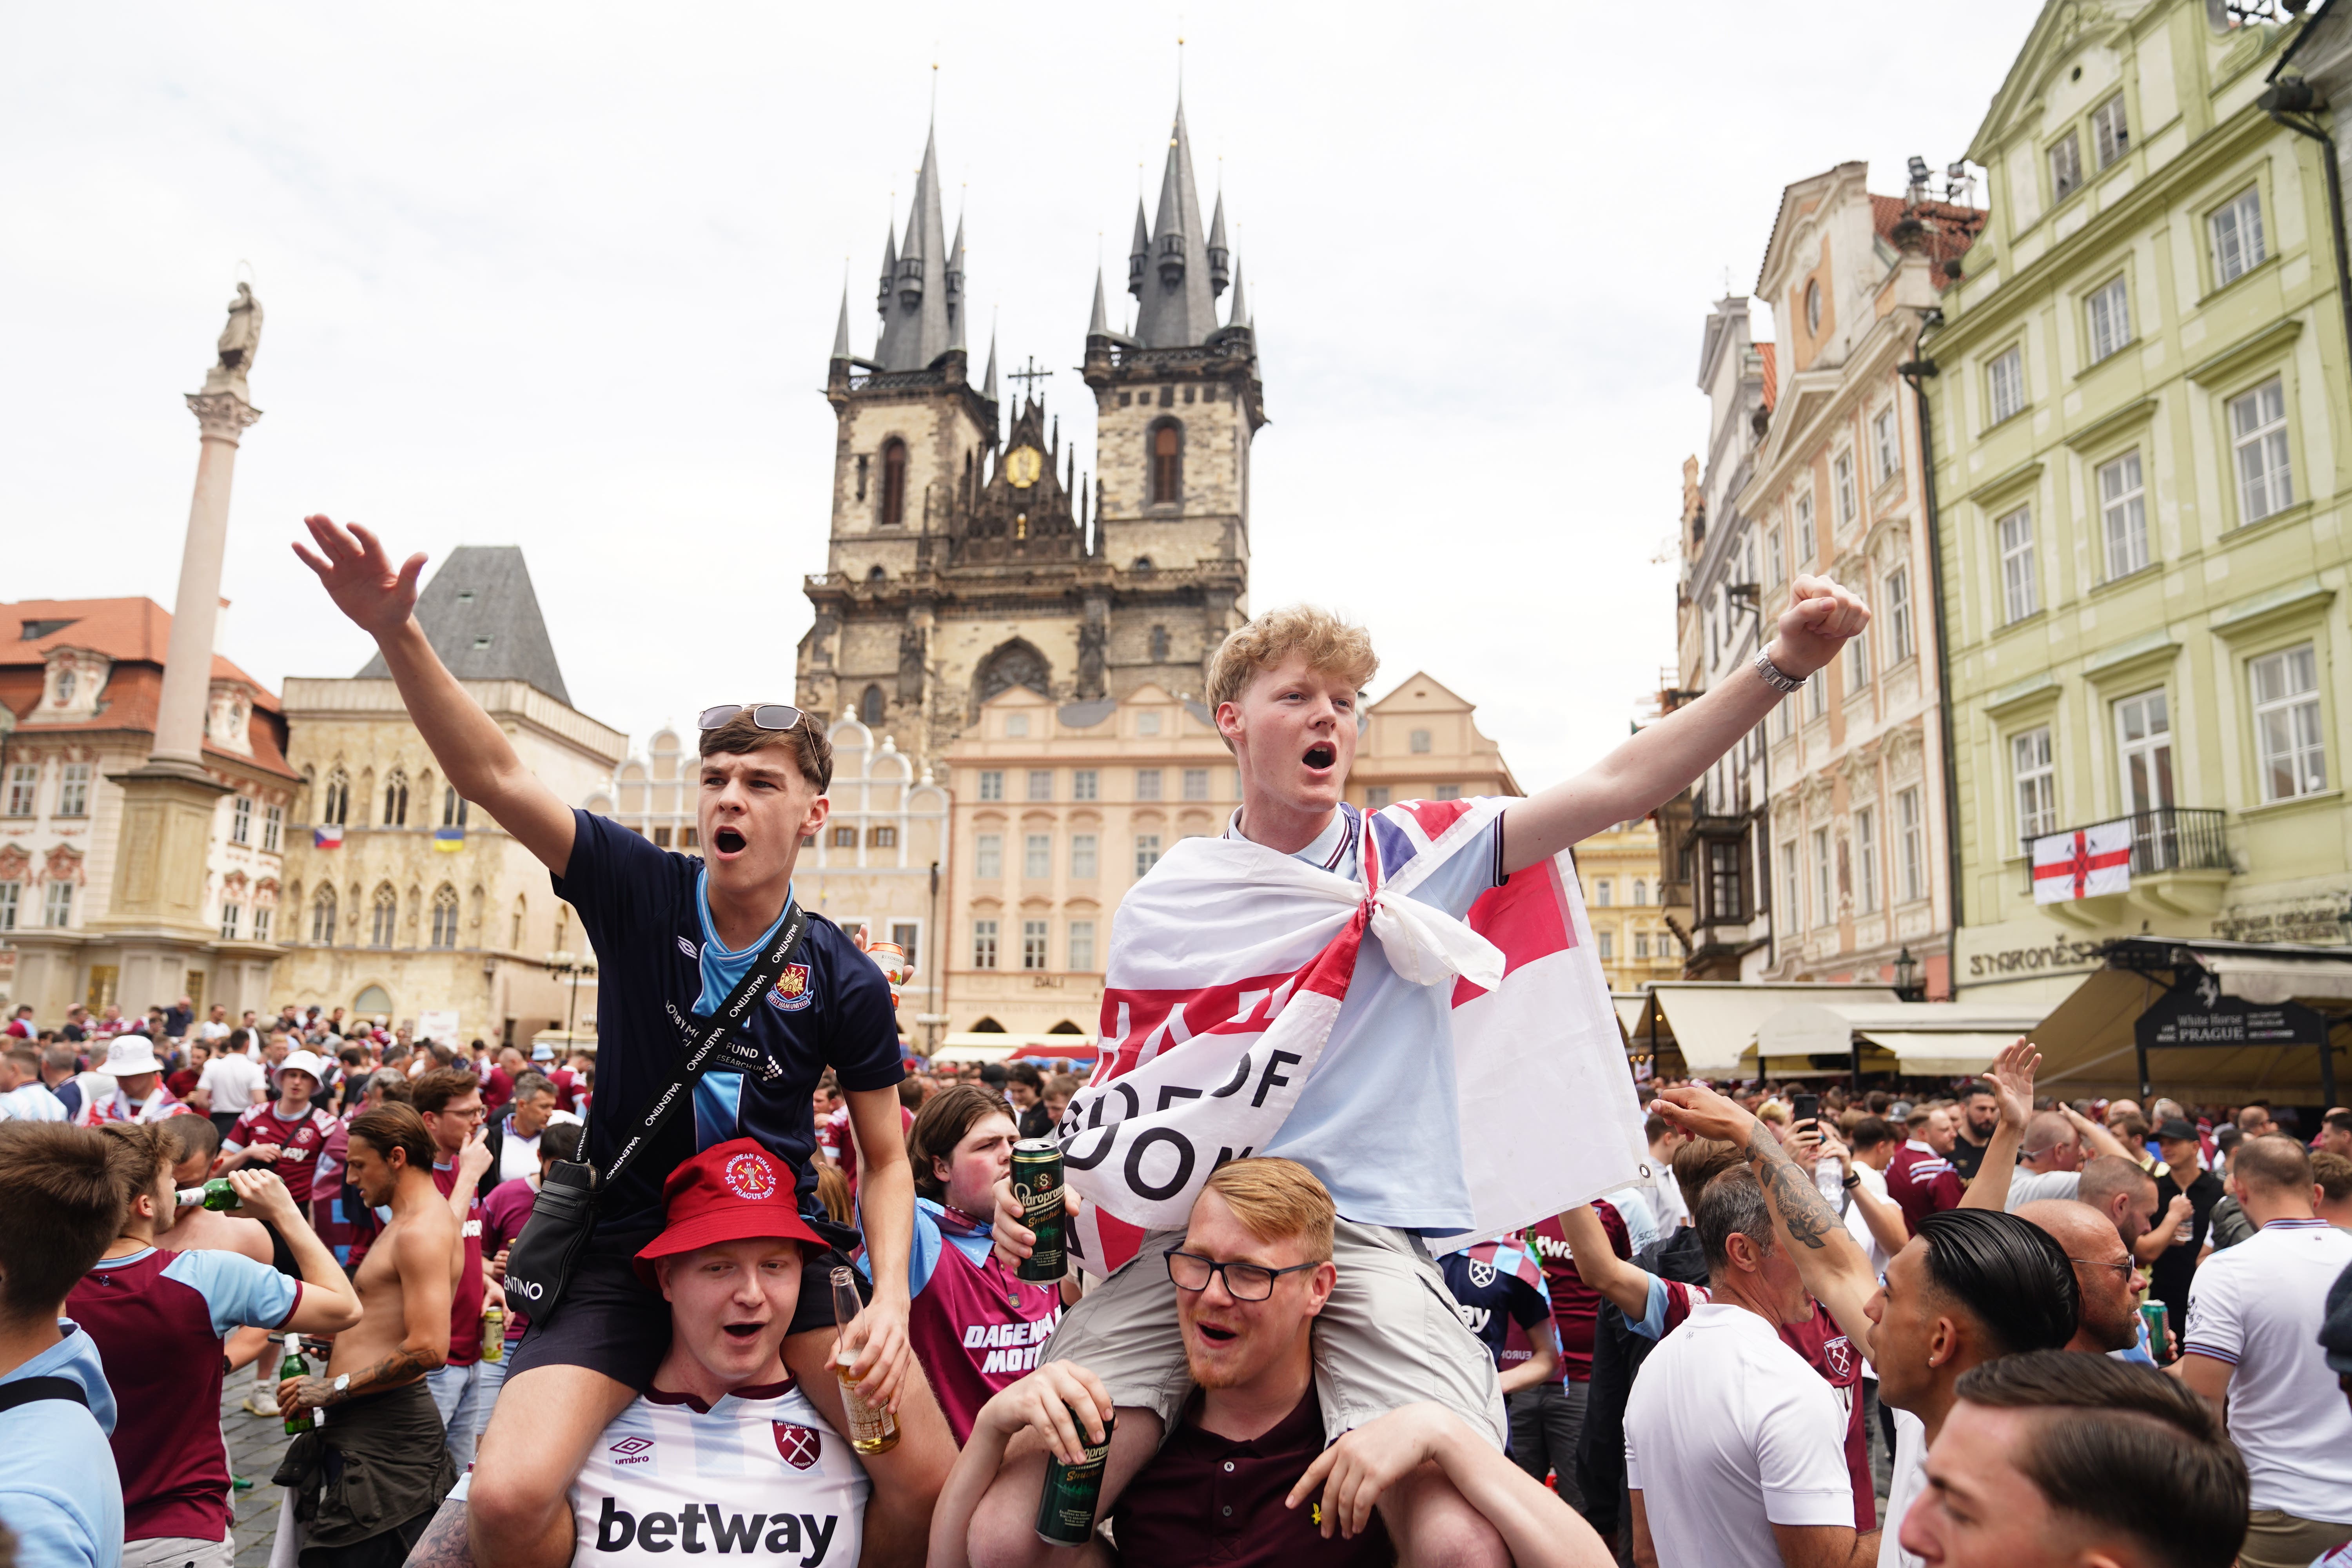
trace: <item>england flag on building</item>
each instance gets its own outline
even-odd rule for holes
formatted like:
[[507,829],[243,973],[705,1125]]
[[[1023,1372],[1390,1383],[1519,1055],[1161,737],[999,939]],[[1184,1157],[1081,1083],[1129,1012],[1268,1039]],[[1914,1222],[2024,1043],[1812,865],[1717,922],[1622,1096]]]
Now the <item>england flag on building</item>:
[[2130,819],[2121,819],[2034,839],[2032,847],[2033,881],[2036,904],[2047,904],[2124,892],[2129,889],[2132,838]]

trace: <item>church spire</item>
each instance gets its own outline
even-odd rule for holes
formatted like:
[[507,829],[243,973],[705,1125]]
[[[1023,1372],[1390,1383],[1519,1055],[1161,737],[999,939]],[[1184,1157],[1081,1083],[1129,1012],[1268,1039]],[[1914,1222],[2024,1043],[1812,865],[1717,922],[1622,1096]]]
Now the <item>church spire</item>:
[[928,137],[906,227],[895,255],[894,278],[882,300],[883,330],[876,358],[887,371],[923,370],[957,342],[954,304],[961,290],[961,276],[950,279],[950,268],[960,271],[961,255],[949,247],[943,218],[935,133]]
[[1210,228],[1207,248],[1213,294],[1223,294],[1229,283],[1229,248],[1227,243],[1222,190],[1219,191]]
[[1184,112],[1180,100],[1172,125],[1156,220],[1149,240],[1149,266],[1136,281],[1141,300],[1135,336],[1146,346],[1189,346],[1202,343],[1216,328],[1211,262],[1204,241]]
[[845,281],[832,353],[830,358],[835,361],[846,361],[852,358],[849,336],[848,287]]
[[1241,265],[1237,259],[1234,264],[1233,291],[1228,326],[1235,328],[1251,328],[1252,324],[1245,298]]
[[1133,240],[1129,260],[1129,291],[1139,298],[1142,291],[1144,273],[1150,247],[1150,236],[1142,201],[1139,194]]
[[1108,323],[1103,268],[1098,262],[1091,315],[1087,333],[1088,337],[1108,335],[1110,330]]
[[982,398],[991,403],[998,401],[998,375],[996,334],[992,329],[982,394]]

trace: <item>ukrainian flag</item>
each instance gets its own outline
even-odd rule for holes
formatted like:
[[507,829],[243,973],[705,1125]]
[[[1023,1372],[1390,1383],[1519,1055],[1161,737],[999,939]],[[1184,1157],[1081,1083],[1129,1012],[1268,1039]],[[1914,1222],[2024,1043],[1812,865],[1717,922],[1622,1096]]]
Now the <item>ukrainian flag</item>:
[[444,826],[434,830],[434,847],[437,853],[457,853],[464,847],[467,830],[461,826]]

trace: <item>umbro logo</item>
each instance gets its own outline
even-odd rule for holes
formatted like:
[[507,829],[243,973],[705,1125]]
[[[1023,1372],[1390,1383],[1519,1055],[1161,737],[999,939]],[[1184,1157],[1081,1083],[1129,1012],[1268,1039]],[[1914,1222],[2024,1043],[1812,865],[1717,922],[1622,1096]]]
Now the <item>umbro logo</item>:
[[698,946],[685,936],[679,935],[676,939],[679,951],[690,960],[698,961],[699,955]]
[[611,1452],[626,1457],[633,1457],[643,1453],[654,1446],[652,1440],[642,1436],[629,1436],[610,1446]]

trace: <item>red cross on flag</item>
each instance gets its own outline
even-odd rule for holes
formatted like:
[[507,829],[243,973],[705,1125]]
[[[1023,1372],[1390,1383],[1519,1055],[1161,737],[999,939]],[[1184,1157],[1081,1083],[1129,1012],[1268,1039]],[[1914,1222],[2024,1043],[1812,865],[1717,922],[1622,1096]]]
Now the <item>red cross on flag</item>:
[[2054,903],[2127,891],[2130,885],[2131,823],[2126,818],[2034,839],[2032,847],[2033,882],[2036,904]]

